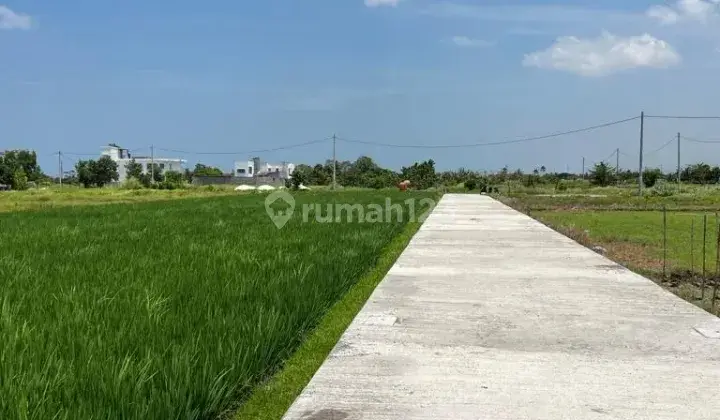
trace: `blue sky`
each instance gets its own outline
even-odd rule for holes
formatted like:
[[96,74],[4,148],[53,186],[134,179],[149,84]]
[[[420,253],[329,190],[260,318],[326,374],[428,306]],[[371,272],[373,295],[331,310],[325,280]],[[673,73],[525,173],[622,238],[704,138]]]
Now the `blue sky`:
[[[212,1],[92,1],[0,0],[0,148],[31,148],[37,150],[46,173],[57,173],[55,150],[67,153],[66,165],[72,164],[73,153],[98,154],[102,145],[112,142],[149,154],[149,146],[195,152],[243,152],[317,140],[337,134],[343,138],[394,144],[449,145],[505,140],[582,127],[638,115],[642,110],[652,114],[719,115],[720,9],[717,0],[557,1],[316,0]],[[622,166],[636,166],[639,125],[636,121],[598,131],[544,141],[478,148],[402,149],[338,142],[338,158],[350,160],[367,154],[383,165],[397,169],[416,160],[434,158],[440,169],[465,168],[493,170],[506,166],[530,169],[544,165],[551,170],[580,170],[583,155],[589,162],[603,159],[619,146]],[[650,121],[646,125],[647,151],[655,150],[679,132],[698,139],[720,139],[720,121]],[[315,163],[331,157],[331,143],[320,143],[300,148],[261,154],[267,160]],[[686,143],[683,159],[720,163],[720,144]],[[197,156],[157,151],[157,155],[206,162],[230,171],[234,159],[247,159],[249,154]],[[647,164],[671,168],[676,161],[674,145],[646,157]]]

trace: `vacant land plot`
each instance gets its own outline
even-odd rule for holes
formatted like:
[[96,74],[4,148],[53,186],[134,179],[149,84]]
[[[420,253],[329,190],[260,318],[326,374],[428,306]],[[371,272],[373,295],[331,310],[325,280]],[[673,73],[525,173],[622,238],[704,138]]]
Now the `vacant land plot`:
[[[334,223],[302,222],[299,212],[280,230],[267,218],[263,196],[251,195],[134,204],[57,208],[43,211],[0,213],[0,419],[46,419],[129,418],[188,419],[212,418],[235,407],[257,385],[278,369],[337,300],[379,259],[388,243],[404,230],[409,218],[393,218],[382,223]],[[427,194],[355,192],[303,194],[297,196],[297,207],[310,203],[385,204],[387,196],[407,210],[406,199],[431,197]]]
[[237,195],[231,186],[217,186],[199,187],[177,190],[157,190],[149,189],[129,190],[118,188],[99,188],[87,189],[71,186],[55,187],[40,189],[34,189],[26,191],[13,191],[0,193],[0,212],[4,212],[28,210],[41,210],[61,207],[96,204],[125,203],[136,203],[154,201],[170,200],[178,198],[205,197],[228,195]]
[[[664,233],[663,213],[658,211],[555,211],[530,212],[532,215],[552,227],[585,244],[601,246],[607,250],[609,257],[635,270],[654,278],[683,297],[707,309],[711,309],[710,298],[716,275],[718,220],[714,213],[703,213],[667,211],[666,216],[666,237]],[[704,298],[701,302],[703,278],[703,266],[706,274]],[[708,216],[705,237],[703,235],[703,216]]]

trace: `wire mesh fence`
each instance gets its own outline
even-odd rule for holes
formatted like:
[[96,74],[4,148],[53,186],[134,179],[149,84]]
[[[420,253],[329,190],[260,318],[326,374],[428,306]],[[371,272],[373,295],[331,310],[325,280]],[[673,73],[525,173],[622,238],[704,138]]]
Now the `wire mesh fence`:
[[718,289],[720,285],[720,218],[717,213],[704,212],[668,211],[664,206],[656,226],[647,226],[648,229],[658,229],[662,245],[661,258],[661,267],[657,267],[658,273],[669,286],[679,288],[678,292],[686,298],[713,312],[717,311],[720,300],[718,296]]

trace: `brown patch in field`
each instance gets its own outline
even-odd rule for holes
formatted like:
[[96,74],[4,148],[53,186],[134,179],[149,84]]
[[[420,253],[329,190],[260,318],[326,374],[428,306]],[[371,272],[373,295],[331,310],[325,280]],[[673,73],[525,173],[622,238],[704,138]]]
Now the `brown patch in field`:
[[589,248],[597,246],[603,247],[607,252],[605,256],[629,268],[633,268],[650,271],[662,271],[662,260],[654,257],[648,246],[629,242],[605,242],[592,240],[585,231],[576,228],[558,227],[554,227],[554,229],[581,244]]
[[602,245],[608,250],[608,258],[612,259],[628,267],[635,267],[653,271],[662,271],[663,265],[662,260],[652,256],[647,246],[628,242],[614,242]]
[[[713,273],[708,273],[704,281],[701,274],[691,272],[687,270],[673,270],[668,272],[667,276],[663,277],[663,260],[655,257],[648,246],[629,242],[604,242],[591,239],[586,231],[581,229],[562,226],[555,226],[540,219],[536,219],[541,222],[590,249],[598,246],[604,248],[606,257],[654,281],[662,287],[683,299],[713,314],[720,316],[720,276]],[[717,299],[713,299],[716,283],[718,288]]]

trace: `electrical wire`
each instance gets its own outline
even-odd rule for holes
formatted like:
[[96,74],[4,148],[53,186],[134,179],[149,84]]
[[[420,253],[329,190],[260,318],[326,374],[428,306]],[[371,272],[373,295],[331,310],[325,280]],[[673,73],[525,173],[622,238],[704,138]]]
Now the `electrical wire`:
[[590,131],[611,126],[617,125],[639,119],[639,116],[610,122],[593,126],[545,135],[518,139],[514,140],[457,145],[404,145],[374,142],[337,138],[337,140],[349,143],[357,143],[384,147],[403,148],[435,149],[452,148],[464,148],[490,146],[499,145],[520,143],[547,139],[559,137],[567,135]]
[[247,154],[266,153],[278,151],[282,150],[286,150],[309,145],[326,142],[332,140],[332,138],[324,138],[326,139],[317,140],[274,148],[259,150],[253,150],[238,152],[195,152],[172,149],[158,148],[154,148],[157,150],[174,153],[198,155],[240,155]]
[[682,136],[681,135],[681,139],[691,142],[698,143],[711,144],[715,144],[720,143],[720,140],[701,140],[693,138]]
[[661,146],[661,147],[650,152],[645,153],[644,155],[647,156],[651,155],[658,152],[662,150],[668,146],[672,143],[676,141],[676,138],[672,138],[667,142]]
[[643,117],[647,118],[662,119],[692,119],[713,120],[720,120],[720,116],[678,116],[656,115],[646,115]]
[[[62,154],[64,155],[81,156],[98,156],[98,154],[97,153],[93,154],[83,153],[65,152],[63,150]],[[57,155],[57,153],[54,154]]]
[[610,158],[611,158],[616,155],[617,151],[618,150],[614,150],[609,156],[602,160],[600,161],[603,162],[609,162]]

